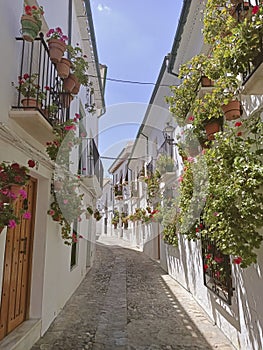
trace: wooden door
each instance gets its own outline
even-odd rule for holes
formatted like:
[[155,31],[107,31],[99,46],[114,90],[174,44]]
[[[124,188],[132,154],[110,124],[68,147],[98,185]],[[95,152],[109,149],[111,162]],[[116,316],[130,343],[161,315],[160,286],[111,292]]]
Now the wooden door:
[[7,231],[5,251],[4,264],[2,291],[0,314],[0,339],[1,339],[28,318],[30,284],[31,276],[31,267],[34,225],[34,219],[36,200],[36,189],[37,183],[35,179],[31,178],[29,182],[25,187],[27,193],[27,197],[26,201],[21,198],[16,202],[15,207],[17,214],[22,207],[31,213],[31,220],[21,218],[20,223],[14,228],[9,228]]

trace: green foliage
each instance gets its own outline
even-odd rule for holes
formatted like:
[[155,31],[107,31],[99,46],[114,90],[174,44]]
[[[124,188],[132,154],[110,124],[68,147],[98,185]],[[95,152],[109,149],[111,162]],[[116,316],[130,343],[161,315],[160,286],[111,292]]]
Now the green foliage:
[[83,53],[82,49],[78,46],[74,47],[71,45],[67,45],[67,51],[69,52],[71,63],[72,61],[72,70],[74,74],[77,78],[80,84],[87,86],[89,85],[89,78],[87,74],[87,71],[89,66],[87,60],[87,58]]
[[[209,236],[214,240],[221,251],[225,254],[229,254],[242,257],[242,262],[241,266],[245,267],[256,261],[256,255],[255,248],[259,248],[263,238],[259,231],[263,224],[263,194],[262,190],[263,176],[262,147],[263,142],[262,123],[260,120],[247,120],[242,126],[231,128],[223,133],[218,134],[213,148],[207,150],[205,156],[209,170],[209,195],[207,199],[203,217],[206,225]],[[250,131],[247,136],[241,134],[240,127]]]
[[152,174],[144,179],[144,180],[147,185],[147,200],[149,204],[154,204],[154,205],[159,202],[160,202],[160,178],[161,176],[159,171],[157,170]]
[[169,199],[165,199],[162,206],[160,207],[160,211],[162,219],[161,221],[163,229],[162,232],[163,238],[165,242],[169,244],[177,247],[178,245],[178,221],[179,213],[178,204],[176,200]]
[[63,240],[66,245],[71,245],[73,237],[71,233],[71,225],[75,220],[79,220],[81,215],[85,212],[85,210],[82,202],[84,194],[79,192],[79,188],[80,184],[78,176],[65,175],[63,178],[63,186],[56,192],[52,191],[53,200],[48,211],[48,213],[54,221],[58,222],[62,227],[61,231],[61,235]]
[[158,158],[156,164],[156,168],[157,170],[161,175],[167,172],[172,172],[174,169],[174,161],[172,157],[165,154],[158,156]]
[[49,156],[51,160],[56,161],[60,165],[65,165],[69,164],[69,155],[74,146],[78,145],[80,142],[80,138],[75,136],[76,127],[77,123],[77,119],[74,120],[70,119],[63,123],[54,125],[53,128],[53,133],[55,137],[53,141],[46,142],[46,151]]

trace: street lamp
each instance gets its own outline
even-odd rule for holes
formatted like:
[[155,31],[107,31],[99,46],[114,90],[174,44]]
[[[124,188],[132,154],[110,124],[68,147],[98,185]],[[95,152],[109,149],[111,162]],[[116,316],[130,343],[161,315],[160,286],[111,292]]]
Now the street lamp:
[[175,128],[171,125],[170,126],[170,122],[167,122],[165,128],[163,130],[163,135],[165,139],[166,142],[170,145],[175,145],[173,136]]

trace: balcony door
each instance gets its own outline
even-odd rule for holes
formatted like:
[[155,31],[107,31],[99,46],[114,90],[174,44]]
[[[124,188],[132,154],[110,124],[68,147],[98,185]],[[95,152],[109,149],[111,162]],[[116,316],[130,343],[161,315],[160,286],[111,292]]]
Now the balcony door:
[[34,217],[36,201],[36,193],[37,183],[35,179],[31,178],[29,182],[25,187],[27,193],[27,197],[26,201],[21,198],[15,203],[15,209],[18,213],[22,207],[31,213],[31,219],[28,220],[21,218],[20,223],[14,228],[9,228],[7,231],[5,249],[4,265],[0,314],[0,339],[4,338],[9,333],[28,318],[31,272],[32,254],[34,227]]

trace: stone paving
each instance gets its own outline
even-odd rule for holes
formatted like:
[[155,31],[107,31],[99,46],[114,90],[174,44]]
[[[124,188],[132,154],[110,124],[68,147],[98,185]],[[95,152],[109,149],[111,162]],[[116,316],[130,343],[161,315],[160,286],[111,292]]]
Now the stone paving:
[[31,350],[83,350],[87,349],[100,350],[200,350],[234,350],[230,343],[216,326],[215,327],[205,313],[194,300],[188,292],[162,270],[158,263],[150,259],[137,249],[120,239],[105,236],[101,236],[96,247],[96,259],[94,265],[77,290],[70,299],[44,336],[33,346]]

